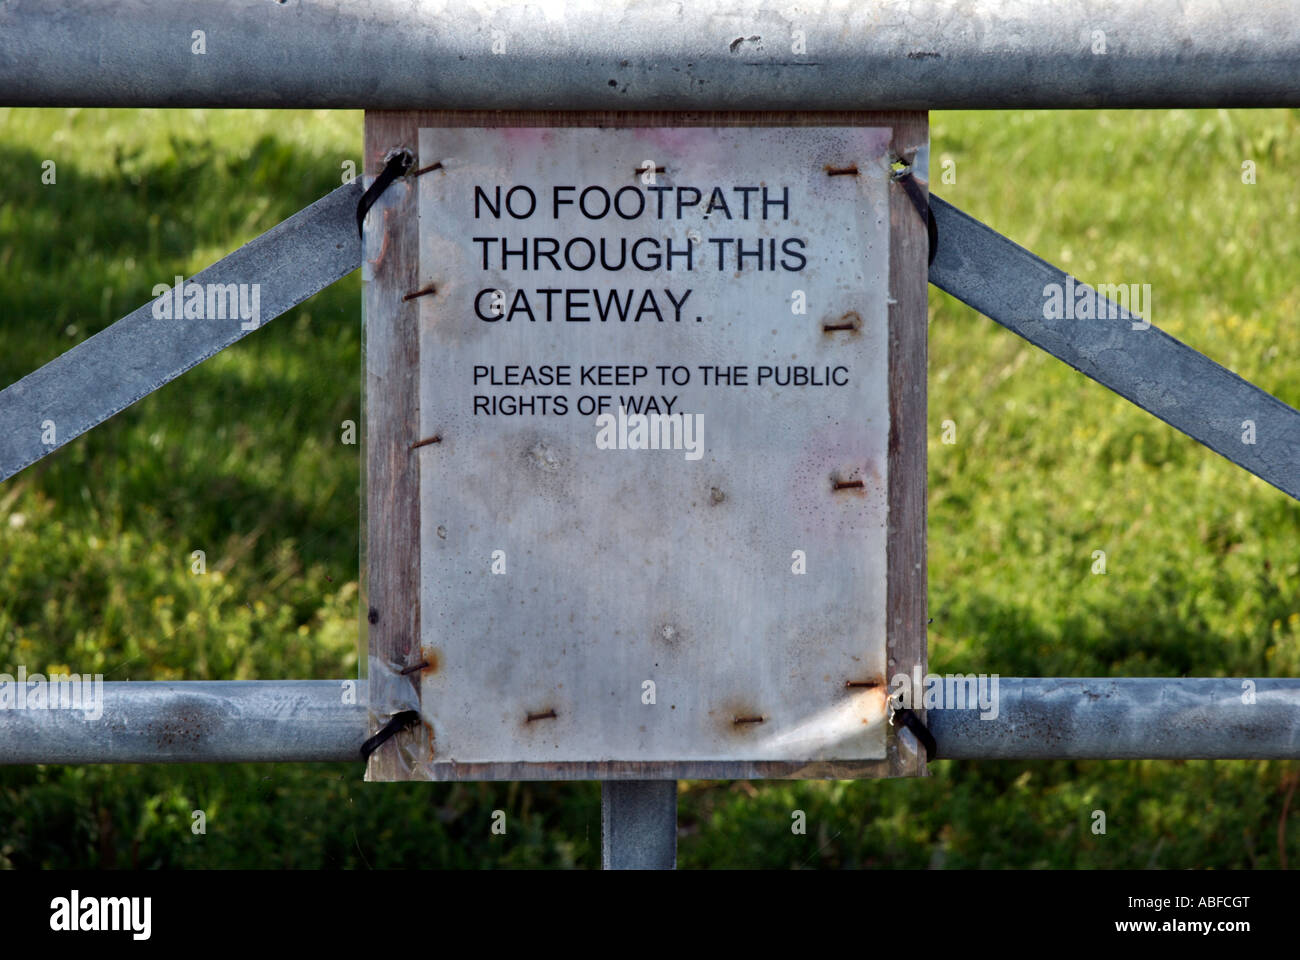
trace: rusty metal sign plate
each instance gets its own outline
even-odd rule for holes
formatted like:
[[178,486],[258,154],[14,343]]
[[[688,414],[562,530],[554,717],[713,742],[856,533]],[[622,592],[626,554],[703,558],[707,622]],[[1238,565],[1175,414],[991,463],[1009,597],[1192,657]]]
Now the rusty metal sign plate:
[[422,128],[419,139],[419,391],[421,711],[431,735],[427,777],[453,778],[487,765],[536,765],[881,759],[885,754],[889,205],[888,128]]

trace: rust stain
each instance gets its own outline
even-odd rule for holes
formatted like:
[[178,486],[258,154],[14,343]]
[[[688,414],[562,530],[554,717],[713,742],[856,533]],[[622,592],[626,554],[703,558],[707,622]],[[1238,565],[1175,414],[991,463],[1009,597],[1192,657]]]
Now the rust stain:
[[848,490],[860,490],[865,489],[865,482],[861,479],[853,480],[837,480],[833,481],[833,490],[837,491]]
[[709,711],[709,715],[719,733],[728,738],[743,737],[747,738],[758,735],[754,732],[760,729],[769,716],[752,701],[742,696],[725,700]]
[[373,269],[378,271],[386,256],[389,244],[389,233],[387,225],[389,209],[385,208],[382,213],[383,222],[382,231],[382,241],[381,248],[377,256],[370,261]]
[[197,707],[190,706],[177,709],[162,717],[149,723],[148,727],[149,733],[159,750],[171,747],[196,745],[201,741],[205,728],[213,723],[214,717],[203,715],[210,712]]
[[884,677],[879,676],[860,681],[849,680],[845,682],[844,688],[854,704],[854,710],[861,725],[868,726],[888,716],[888,707],[889,693]]
[[402,297],[402,301],[405,302],[427,295],[436,294],[437,290],[436,284],[430,284],[420,289],[406,294]]
[[843,332],[860,332],[862,325],[862,319],[858,311],[849,311],[841,316],[837,321],[823,323],[822,328],[824,333]]
[[418,662],[406,667],[400,671],[400,675],[408,675],[419,672],[425,675],[435,674],[440,668],[442,660],[441,652],[435,648],[422,649],[422,659]]

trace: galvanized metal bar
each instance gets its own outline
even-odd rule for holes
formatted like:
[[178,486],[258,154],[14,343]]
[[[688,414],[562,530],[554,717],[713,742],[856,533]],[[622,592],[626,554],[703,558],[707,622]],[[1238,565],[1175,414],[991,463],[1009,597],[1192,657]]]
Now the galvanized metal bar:
[[[952,703],[926,712],[926,721],[938,743],[938,757],[951,759],[1215,758],[1300,759],[1300,679],[1030,678],[1000,677],[992,711]],[[0,764],[70,763],[359,761],[359,748],[368,732],[365,706],[348,703],[357,681],[315,681],[199,682],[110,682],[102,687],[102,715],[93,719],[80,710],[0,707]],[[603,819],[607,824],[605,850],[615,866],[673,865],[676,788],[672,781],[627,781],[602,784]]]
[[1293,497],[1300,499],[1300,412],[1105,297],[1095,297],[1093,307],[1105,306],[1108,316],[1079,319],[1072,313],[1049,317],[1049,289],[1070,300],[1075,290],[1087,295],[1083,284],[931,193],[930,201],[938,227],[938,250],[928,275],[931,283]]
[[368,734],[365,704],[357,705],[359,681],[324,680],[234,682],[104,682],[96,716],[93,684],[82,686],[82,704],[91,703],[93,710],[31,706],[30,693],[25,708],[12,705],[0,711],[0,764],[186,763],[191,762],[299,762],[356,760],[360,766],[360,746]]
[[676,865],[677,806],[677,782],[672,780],[662,781],[602,781],[602,865],[604,869],[672,870]]
[[979,709],[943,709],[927,711],[926,721],[938,744],[939,759],[1074,759],[1097,758],[1136,759],[1289,759],[1300,758],[1300,679],[1163,678],[1002,678],[998,680],[995,717],[983,718]]
[[902,0],[843,3],[821,0],[793,5],[772,0],[723,5],[634,0],[578,0],[561,5],[495,0],[313,0],[191,0],[181,5],[168,0],[66,0],[56,5],[33,0],[0,3],[0,105],[35,106],[698,110],[1300,106],[1300,20],[1294,3],[1086,0],[1057,4],[1020,0]]
[[[155,299],[0,392],[0,483],[248,334],[255,326],[221,307],[226,319],[193,319],[173,309],[167,319],[155,316]],[[186,281],[184,286],[245,284],[250,307],[256,284],[259,324],[271,320],[357,268],[362,258],[354,213],[363,188],[359,180],[339,188]],[[161,284],[174,278],[157,278]]]

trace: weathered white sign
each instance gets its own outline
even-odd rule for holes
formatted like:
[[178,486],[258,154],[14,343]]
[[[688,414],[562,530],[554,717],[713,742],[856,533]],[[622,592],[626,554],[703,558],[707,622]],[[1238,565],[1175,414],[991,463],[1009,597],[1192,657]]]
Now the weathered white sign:
[[422,713],[432,731],[433,764],[876,759],[885,757],[889,222],[887,128],[687,129],[424,128],[418,141],[421,165],[442,164],[419,176],[420,295],[420,486]]

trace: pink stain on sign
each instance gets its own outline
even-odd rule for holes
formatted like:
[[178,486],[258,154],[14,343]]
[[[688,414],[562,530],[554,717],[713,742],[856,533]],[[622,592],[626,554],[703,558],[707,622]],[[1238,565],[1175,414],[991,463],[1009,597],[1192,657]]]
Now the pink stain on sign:
[[640,128],[635,131],[638,139],[667,154],[678,153],[715,143],[717,139],[713,131],[708,128],[654,127],[656,128]]
[[549,128],[533,127],[513,127],[511,128],[502,128],[502,134],[508,146],[514,151],[539,150],[550,145],[553,139],[553,133]]
[[[657,163],[674,158],[689,157],[693,164],[712,165],[724,165],[729,152],[734,150],[734,146],[727,138],[718,136],[718,128],[649,127],[634,129],[638,142],[645,143],[647,159],[652,159]],[[881,127],[855,128],[834,127],[835,135],[842,141],[846,132],[851,146],[842,163],[847,165],[868,157],[878,157],[887,154],[893,130]],[[810,139],[816,138],[820,127],[800,128],[799,133]]]

